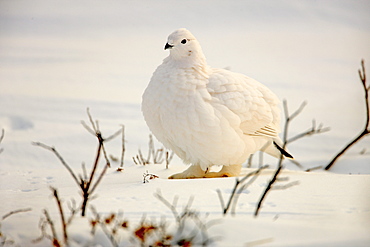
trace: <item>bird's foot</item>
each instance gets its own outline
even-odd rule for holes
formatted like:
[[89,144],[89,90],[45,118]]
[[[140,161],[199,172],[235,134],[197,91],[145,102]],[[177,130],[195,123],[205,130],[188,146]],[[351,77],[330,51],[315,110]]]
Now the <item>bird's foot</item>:
[[240,165],[229,165],[227,166],[223,166],[222,169],[218,172],[212,172],[206,173],[204,177],[206,178],[210,178],[227,177],[235,177],[240,175],[241,170],[242,166]]
[[199,165],[191,165],[188,169],[180,173],[174,174],[169,177],[169,179],[187,179],[202,178],[204,177],[206,172],[201,169]]
[[221,170],[218,172],[208,172],[204,171],[197,165],[193,165],[188,168],[188,169],[181,173],[174,174],[169,177],[169,179],[184,179],[205,178],[210,178],[231,177],[235,177],[240,175],[242,166],[240,165],[233,165],[223,166]]

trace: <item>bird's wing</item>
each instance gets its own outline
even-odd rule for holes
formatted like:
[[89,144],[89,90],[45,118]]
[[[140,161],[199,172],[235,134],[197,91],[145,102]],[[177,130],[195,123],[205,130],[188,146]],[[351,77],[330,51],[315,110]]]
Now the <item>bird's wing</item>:
[[276,137],[280,131],[279,125],[280,119],[280,114],[278,106],[279,101],[276,95],[272,93],[269,89],[260,83],[244,75],[221,69],[213,69],[210,74],[207,89],[216,102],[225,106],[232,112],[240,118],[240,127],[244,134],[271,137]]

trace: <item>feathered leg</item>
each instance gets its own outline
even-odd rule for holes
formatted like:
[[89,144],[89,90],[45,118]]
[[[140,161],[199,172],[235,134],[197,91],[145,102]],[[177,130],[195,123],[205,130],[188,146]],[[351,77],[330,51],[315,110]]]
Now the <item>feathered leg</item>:
[[203,171],[200,167],[199,165],[191,165],[188,169],[180,173],[174,174],[169,177],[169,179],[188,179],[199,178],[203,178],[205,175],[206,171]]
[[221,170],[218,172],[212,172],[206,173],[204,177],[207,178],[225,177],[232,177],[239,176],[241,171],[242,165],[238,164],[240,165],[231,165],[223,166]]

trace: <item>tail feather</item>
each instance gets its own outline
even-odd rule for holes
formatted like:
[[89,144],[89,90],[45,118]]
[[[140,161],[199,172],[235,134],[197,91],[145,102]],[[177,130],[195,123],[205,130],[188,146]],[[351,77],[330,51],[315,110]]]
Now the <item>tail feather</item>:
[[281,154],[288,158],[293,159],[294,159],[293,156],[281,147],[274,141],[273,142],[273,143],[278,150],[279,150]]

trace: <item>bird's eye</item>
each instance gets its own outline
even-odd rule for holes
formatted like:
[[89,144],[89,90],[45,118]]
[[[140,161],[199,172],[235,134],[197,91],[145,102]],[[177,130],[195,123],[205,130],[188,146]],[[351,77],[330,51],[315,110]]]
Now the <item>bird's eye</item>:
[[182,44],[186,44],[187,40],[185,39],[184,38],[181,42]]

